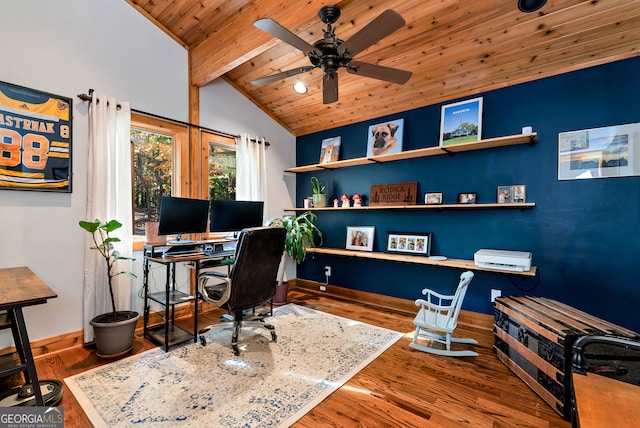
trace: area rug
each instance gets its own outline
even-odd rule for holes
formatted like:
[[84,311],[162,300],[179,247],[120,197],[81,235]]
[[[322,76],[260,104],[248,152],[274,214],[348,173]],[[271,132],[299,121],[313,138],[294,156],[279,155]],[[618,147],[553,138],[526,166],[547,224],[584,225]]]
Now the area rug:
[[242,355],[235,356],[230,345],[232,329],[214,330],[206,334],[206,346],[192,342],[166,351],[157,348],[99,367],[65,379],[68,388],[75,396],[95,427],[178,427],[270,427],[289,426],[318,404],[399,339],[403,334],[296,305],[289,304],[275,309],[268,321],[275,326],[278,337],[275,343],[266,329],[243,329],[238,342],[243,350]]

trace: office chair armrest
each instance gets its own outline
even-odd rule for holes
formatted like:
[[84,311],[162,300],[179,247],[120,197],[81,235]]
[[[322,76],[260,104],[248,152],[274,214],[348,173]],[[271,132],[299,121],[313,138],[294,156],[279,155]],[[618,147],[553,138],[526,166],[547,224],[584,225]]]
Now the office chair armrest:
[[[231,293],[231,279],[216,272],[206,272],[198,276],[198,290],[202,298],[207,302],[219,307],[228,301]],[[213,281],[217,281],[212,285],[218,285],[219,287],[212,288],[214,287],[209,286],[210,290],[207,290],[207,286],[210,280]]]

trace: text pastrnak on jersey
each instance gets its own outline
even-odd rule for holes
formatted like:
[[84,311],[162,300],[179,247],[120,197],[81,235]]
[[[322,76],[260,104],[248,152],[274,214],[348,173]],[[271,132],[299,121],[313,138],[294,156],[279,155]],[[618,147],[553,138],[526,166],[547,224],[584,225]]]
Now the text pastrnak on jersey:
[[70,189],[70,155],[71,127],[70,100],[0,82],[0,187],[13,188],[51,190]]

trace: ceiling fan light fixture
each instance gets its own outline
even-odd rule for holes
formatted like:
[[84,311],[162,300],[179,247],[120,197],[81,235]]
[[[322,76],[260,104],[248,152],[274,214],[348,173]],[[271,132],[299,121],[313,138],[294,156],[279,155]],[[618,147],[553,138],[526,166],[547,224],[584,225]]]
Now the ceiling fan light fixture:
[[518,0],[518,6],[519,10],[523,12],[528,13],[536,11],[541,8],[546,4],[547,0]]
[[293,86],[294,91],[297,93],[302,94],[306,94],[308,91],[308,89],[304,83],[300,81],[297,81]]

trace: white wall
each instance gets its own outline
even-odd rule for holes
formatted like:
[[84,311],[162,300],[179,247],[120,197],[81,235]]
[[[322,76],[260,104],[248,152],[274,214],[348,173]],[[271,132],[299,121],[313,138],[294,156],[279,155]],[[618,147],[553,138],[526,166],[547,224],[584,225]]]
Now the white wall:
[[[28,266],[58,294],[58,298],[50,300],[47,304],[26,308],[25,317],[30,339],[36,340],[82,330],[83,246],[85,232],[76,224],[85,217],[86,206],[87,144],[87,106],[75,96],[91,89],[131,103],[132,108],[184,121],[188,119],[188,58],[185,50],[125,2],[121,0],[88,1],[84,0],[23,0],[4,3],[0,15],[0,37],[3,41],[0,80],[73,98],[72,193],[56,193],[8,190],[0,190],[0,267]],[[249,132],[265,136],[273,143],[270,158],[286,154],[283,161],[270,159],[281,178],[282,170],[294,164],[293,152],[295,145],[294,138],[263,114],[255,118],[251,116],[256,109],[244,106],[247,100],[225,89],[219,95],[215,87],[208,93],[229,111],[238,103],[244,104],[236,121],[228,117],[224,123],[211,118],[203,123],[232,133]],[[284,194],[294,195],[277,182],[269,187],[268,195],[278,201],[271,206],[290,206],[291,202],[281,203]],[[0,333],[0,348],[14,344],[7,331]],[[141,309],[143,305],[137,296],[142,278],[133,289],[134,308]],[[135,268],[140,273],[142,260],[138,258]]]

